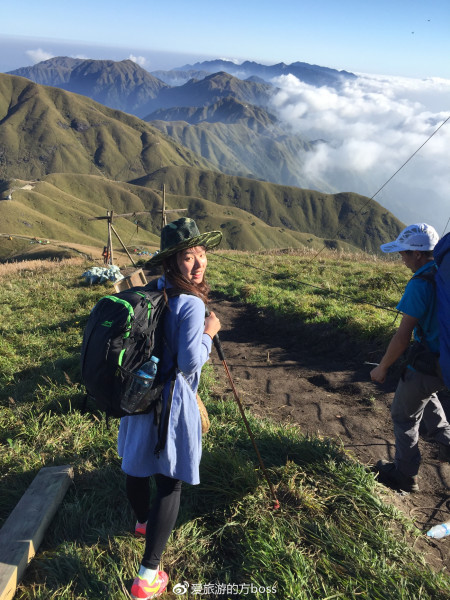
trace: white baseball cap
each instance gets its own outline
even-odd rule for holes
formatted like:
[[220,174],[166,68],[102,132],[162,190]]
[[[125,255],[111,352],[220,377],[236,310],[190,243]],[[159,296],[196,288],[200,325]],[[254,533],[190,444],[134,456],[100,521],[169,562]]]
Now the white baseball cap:
[[380,248],[384,253],[390,253],[410,250],[425,251],[432,251],[439,240],[439,236],[436,230],[431,226],[425,223],[420,223],[408,226],[401,232],[395,241],[381,245]]

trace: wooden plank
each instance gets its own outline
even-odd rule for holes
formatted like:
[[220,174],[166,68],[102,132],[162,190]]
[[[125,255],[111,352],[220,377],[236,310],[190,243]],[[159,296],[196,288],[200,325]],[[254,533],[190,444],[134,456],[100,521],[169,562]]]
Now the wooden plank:
[[[120,217],[125,217],[146,214],[150,215],[152,211],[140,211],[138,212],[127,213],[119,214],[115,214],[114,216],[115,218]],[[107,216],[100,216],[87,219],[89,220],[98,220],[107,219],[109,218],[108,214]],[[181,209],[184,210],[188,210],[186,209]]]
[[64,496],[73,478],[73,469],[69,464],[64,466],[46,467],[41,469],[4,524],[0,531],[0,600],[11,600],[28,564],[35,554],[44,536],[45,532]]
[[145,275],[142,269],[138,269],[140,270],[135,271],[128,276],[114,283],[114,288],[116,292],[120,292],[127,289],[137,286],[144,286],[148,283]]

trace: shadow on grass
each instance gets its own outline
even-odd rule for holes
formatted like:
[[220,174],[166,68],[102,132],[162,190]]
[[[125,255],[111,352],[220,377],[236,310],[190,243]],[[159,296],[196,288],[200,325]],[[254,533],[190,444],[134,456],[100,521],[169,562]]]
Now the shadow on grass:
[[92,565],[86,565],[86,557],[81,555],[81,551],[86,549],[68,545],[47,559],[46,552],[40,555],[38,559],[32,562],[23,581],[24,585],[36,586],[43,585],[48,598],[59,598],[63,589],[67,597],[72,597],[70,593],[77,598],[110,598],[110,588],[107,582],[97,575],[100,571]]
[[[393,331],[386,331],[367,338],[366,326],[356,323],[348,324],[345,320],[338,318],[330,318],[328,322],[306,323],[292,313],[287,312],[282,314],[270,309],[261,309],[250,304],[240,303],[244,308],[244,314],[236,319],[231,330],[221,331],[220,336],[223,341],[243,342],[280,347],[288,354],[293,351],[298,352],[304,351],[314,357],[335,358],[340,357],[352,365],[355,354],[363,352],[367,354],[382,350]],[[214,293],[214,300],[217,305],[217,311],[220,316],[220,302],[230,300],[239,304],[239,298],[230,299],[226,294]]]
[[[34,403],[39,411],[54,410],[58,412],[64,412],[71,409],[67,403],[67,391],[63,389],[71,386],[76,406],[80,403],[79,396],[84,395],[81,391],[77,395],[77,388],[81,382],[80,356],[77,354],[70,357],[61,358],[51,362],[42,363],[37,367],[31,367],[15,373],[14,382],[5,384],[0,391],[0,406],[12,408],[28,402]],[[47,395],[50,399],[46,401]],[[56,388],[60,388],[59,393]]]
[[[198,525],[211,565],[206,567],[202,575],[220,581],[252,581],[252,564],[261,565],[253,555],[252,539],[259,547],[274,534],[283,548],[283,536],[288,536],[289,519],[295,519],[296,535],[302,535],[302,546],[318,555],[325,550],[338,553],[341,561],[353,565],[353,545],[343,559],[339,539],[339,526],[357,514],[365,526],[371,514],[380,520],[381,512],[379,502],[372,493],[374,483],[373,476],[349,459],[334,441],[299,435],[294,428],[283,427],[249,417],[251,427],[271,480],[279,495],[281,507],[275,514],[272,510],[269,489],[259,468],[255,452],[235,405],[229,402],[207,404],[212,421],[212,429],[206,438],[201,465],[201,485],[195,486],[183,485],[182,505],[172,541],[167,552],[169,571],[173,569],[181,577],[195,577],[197,572],[192,570],[191,549],[181,551],[185,539],[190,545],[195,544],[195,538],[185,538]],[[117,573],[126,557],[128,562],[125,573],[134,570],[142,556],[144,544],[133,536],[135,518],[131,511],[125,492],[125,476],[120,468],[119,459],[109,459],[104,467],[77,473],[73,485],[68,491],[47,532],[33,568],[27,574],[24,585],[33,586],[45,582],[45,590],[57,594],[62,588],[69,588],[75,597],[106,597],[117,583]],[[102,572],[116,578],[112,583],[98,577],[100,563]],[[370,534],[365,546],[376,543],[380,534]],[[278,552],[270,544],[266,547],[269,554]],[[258,532],[260,527],[266,528],[261,536]],[[346,539],[352,538],[344,527]],[[368,568],[362,563],[364,576]],[[290,561],[295,553],[286,555]],[[325,580],[331,575],[325,570]],[[293,562],[292,573],[297,568]]]

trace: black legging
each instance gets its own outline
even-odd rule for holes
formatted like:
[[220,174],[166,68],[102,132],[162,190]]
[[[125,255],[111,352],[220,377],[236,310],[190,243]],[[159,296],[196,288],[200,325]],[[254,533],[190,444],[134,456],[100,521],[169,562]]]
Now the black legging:
[[137,477],[126,475],[126,488],[127,496],[139,522],[147,522],[145,550],[142,565],[148,569],[157,569],[162,555],[177,518],[180,504],[181,480],[174,479],[157,473],[154,477],[157,489],[156,497],[149,510],[150,498],[150,477]]

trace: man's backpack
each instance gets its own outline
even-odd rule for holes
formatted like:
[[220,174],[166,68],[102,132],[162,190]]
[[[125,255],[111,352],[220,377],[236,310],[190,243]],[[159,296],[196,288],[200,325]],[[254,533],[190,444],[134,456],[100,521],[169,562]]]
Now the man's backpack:
[[[166,304],[163,291],[157,289],[157,282],[153,281],[143,287],[135,287],[101,298],[91,311],[84,333],[81,352],[81,376],[89,398],[94,401],[96,408],[106,413],[106,417],[122,417],[130,414],[122,409],[120,405],[125,391],[132,383],[135,371],[153,355],[162,357],[163,332],[163,318],[166,308]],[[163,382],[161,375],[162,366],[159,362],[157,374],[151,387],[145,395],[145,406],[141,406],[139,412],[132,414],[142,414],[155,410],[155,417],[158,421],[161,408],[161,394],[167,379]],[[176,294],[170,289],[171,295]]]
[[[431,375],[438,376],[443,379],[447,386],[450,386],[450,327],[449,323],[450,315],[450,279],[446,282],[439,269],[434,267],[423,273],[418,275],[414,275],[412,279],[421,279],[430,283],[433,287],[437,309],[437,313],[439,324],[439,337],[440,353],[435,353],[430,350],[425,339],[425,335],[421,327],[418,327],[418,332],[422,341],[413,343],[407,355],[408,363],[420,372]],[[450,250],[450,236],[447,241],[447,251]],[[442,263],[443,254],[440,259],[438,264]]]
[[440,364],[444,381],[446,385],[450,388],[450,233],[447,233],[437,244],[434,249],[434,256],[438,269],[436,275],[436,284],[438,308],[438,313],[440,340]]

